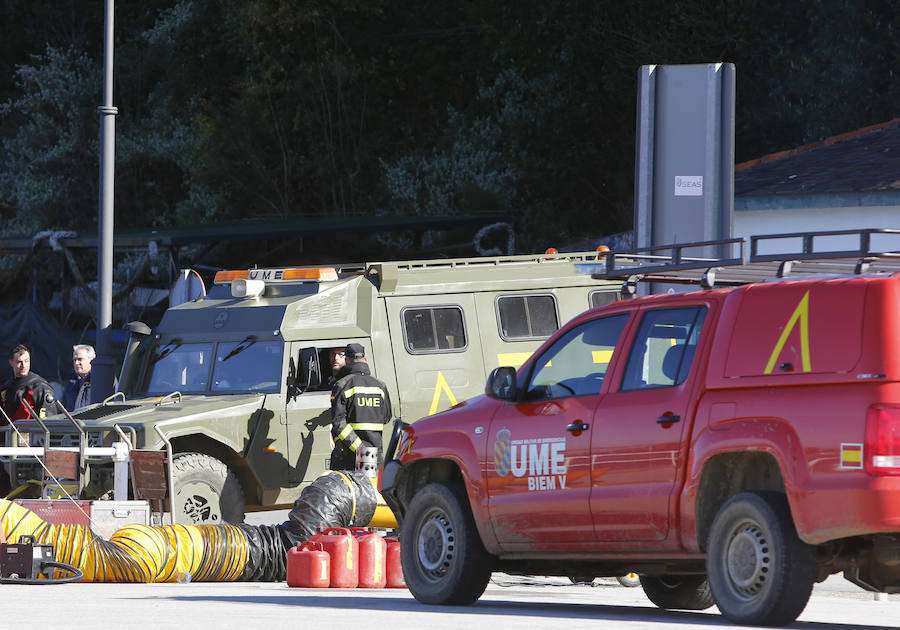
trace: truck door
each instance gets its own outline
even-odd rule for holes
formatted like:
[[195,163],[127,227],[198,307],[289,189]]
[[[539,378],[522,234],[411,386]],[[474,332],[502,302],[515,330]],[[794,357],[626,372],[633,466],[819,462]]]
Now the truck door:
[[663,540],[668,535],[673,504],[671,496],[681,473],[685,434],[694,408],[691,395],[699,371],[693,360],[707,311],[701,304],[643,311],[618,387],[605,396],[594,417],[591,451],[594,482],[590,499],[590,508],[597,538],[604,541]]
[[[484,391],[484,365],[474,298],[471,294],[451,294],[436,296],[406,296],[386,298],[386,305],[399,394],[400,417],[409,422],[445,410],[462,401]],[[395,412],[399,407],[394,403]]]
[[[343,349],[349,340],[337,339],[297,342],[291,344],[291,356],[297,381],[304,381],[304,366],[300,365],[301,361],[314,360],[314,366],[305,366],[305,371],[314,370],[319,382],[307,387],[300,382],[296,391],[288,393],[283,419],[287,426],[288,450],[287,457],[290,464],[289,480],[294,495],[299,496],[299,488],[295,485],[301,482],[310,483],[330,467],[330,457],[333,446],[331,438],[331,400],[332,374],[329,352],[330,348]],[[351,340],[363,344],[367,351],[367,355],[372,356],[367,340]],[[301,355],[301,349],[313,353],[305,359]],[[281,503],[290,498],[289,492],[279,499]]]
[[591,436],[594,431],[593,415],[604,390],[604,377],[629,315],[618,314],[583,322],[563,334],[536,359],[520,385],[520,401],[500,408],[491,422],[487,445],[485,472],[491,522],[498,540],[508,549],[547,548],[548,542],[590,542],[594,535],[589,509],[591,484],[590,453]]

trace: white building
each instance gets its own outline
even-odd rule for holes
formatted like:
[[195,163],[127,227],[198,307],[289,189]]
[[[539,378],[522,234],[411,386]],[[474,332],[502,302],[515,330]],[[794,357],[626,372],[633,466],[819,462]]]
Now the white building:
[[[746,237],[751,235],[868,228],[900,228],[900,117],[893,120],[736,165],[733,237]],[[846,237],[829,239],[827,248],[856,247],[859,241]],[[897,240],[877,236],[873,241],[872,249],[897,249]],[[879,245],[877,238],[883,239],[884,245]]]

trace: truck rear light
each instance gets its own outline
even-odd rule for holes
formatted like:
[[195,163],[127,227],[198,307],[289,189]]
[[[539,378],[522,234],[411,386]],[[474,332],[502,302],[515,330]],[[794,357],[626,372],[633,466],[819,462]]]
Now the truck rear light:
[[900,475],[900,405],[877,404],[870,407],[867,416],[864,448],[865,468],[866,472],[876,475]]

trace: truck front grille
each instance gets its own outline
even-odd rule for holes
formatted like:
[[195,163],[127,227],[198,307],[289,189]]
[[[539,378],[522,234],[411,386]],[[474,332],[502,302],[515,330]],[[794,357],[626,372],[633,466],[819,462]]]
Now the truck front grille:
[[[60,432],[51,432],[49,443],[49,447],[79,447],[79,435],[75,432],[66,433]],[[99,431],[89,431],[85,434],[87,439],[85,446],[99,447],[103,445],[103,434]],[[41,432],[33,432],[29,434],[29,444],[33,446],[44,446],[45,433]]]

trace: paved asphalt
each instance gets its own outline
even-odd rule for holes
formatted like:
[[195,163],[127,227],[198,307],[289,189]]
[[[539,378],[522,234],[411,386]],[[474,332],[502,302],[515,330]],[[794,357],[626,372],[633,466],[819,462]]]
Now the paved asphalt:
[[[406,589],[293,589],[283,583],[222,583],[122,584],[0,585],[0,599],[5,609],[0,618],[0,628],[61,628],[68,630],[96,630],[100,628],[206,628],[246,630],[273,630],[284,628],[327,630],[405,629],[428,630],[495,630],[509,628],[552,628],[556,630],[611,628],[629,630],[634,629],[707,630],[711,627],[733,627],[714,608],[701,612],[664,611],[654,607],[639,588],[623,588],[613,579],[598,578],[592,585],[572,585],[567,579],[550,577],[522,577],[495,574],[484,596],[472,607],[432,607],[419,604]],[[835,575],[816,587],[812,599],[800,619],[789,627],[810,630],[867,630],[877,628],[900,628],[900,595],[892,595],[884,602]],[[277,523],[285,519],[286,511],[248,515],[251,523]]]

